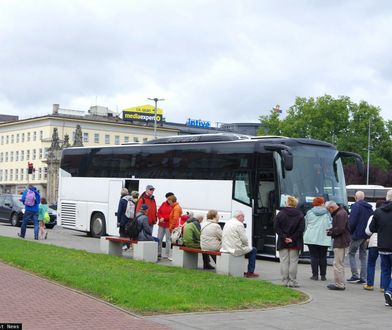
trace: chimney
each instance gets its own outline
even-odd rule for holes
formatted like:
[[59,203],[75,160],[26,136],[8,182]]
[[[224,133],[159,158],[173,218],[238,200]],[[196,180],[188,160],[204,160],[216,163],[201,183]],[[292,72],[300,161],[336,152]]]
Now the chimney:
[[53,114],[58,114],[59,108],[59,104],[53,104]]

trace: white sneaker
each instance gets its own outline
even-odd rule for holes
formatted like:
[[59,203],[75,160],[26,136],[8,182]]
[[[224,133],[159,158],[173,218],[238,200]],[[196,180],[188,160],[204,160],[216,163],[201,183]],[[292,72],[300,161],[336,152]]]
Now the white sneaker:
[[127,246],[123,246],[122,249],[124,252],[128,250],[128,247]]
[[173,261],[173,258],[171,257],[166,258],[170,261]]

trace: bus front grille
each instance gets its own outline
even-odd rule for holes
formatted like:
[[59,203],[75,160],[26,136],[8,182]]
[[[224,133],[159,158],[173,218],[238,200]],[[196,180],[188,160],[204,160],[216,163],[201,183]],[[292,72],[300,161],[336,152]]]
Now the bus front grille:
[[70,227],[75,227],[76,223],[76,204],[74,203],[66,202],[62,202],[61,205],[61,225],[67,226]]

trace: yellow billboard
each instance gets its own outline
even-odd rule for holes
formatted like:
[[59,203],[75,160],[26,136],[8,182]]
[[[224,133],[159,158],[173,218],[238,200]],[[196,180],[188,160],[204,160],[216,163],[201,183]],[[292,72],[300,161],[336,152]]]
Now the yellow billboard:
[[[123,120],[127,120],[134,121],[132,120],[149,121],[154,121],[155,119],[154,117],[155,113],[155,107],[152,105],[141,105],[143,106],[139,106],[128,108],[123,110]],[[163,114],[163,110],[161,108],[157,108],[157,113],[156,118],[157,123],[162,121]]]

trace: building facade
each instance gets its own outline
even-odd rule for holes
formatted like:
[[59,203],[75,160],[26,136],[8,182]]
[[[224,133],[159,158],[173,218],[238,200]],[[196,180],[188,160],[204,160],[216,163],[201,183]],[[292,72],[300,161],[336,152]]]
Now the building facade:
[[[44,197],[50,192],[49,202],[56,202],[57,197],[56,180],[49,180],[54,186],[48,189],[48,164],[52,174],[56,164],[58,169],[60,153],[50,153],[53,135],[56,128],[59,146],[63,145],[68,135],[70,146],[74,143],[77,124],[81,129],[81,138],[84,146],[93,146],[116,145],[125,143],[142,142],[154,138],[154,126],[150,123],[130,123],[112,115],[110,111],[104,112],[100,106],[99,115],[95,108],[86,115],[80,113],[72,114],[72,110],[63,111],[56,103],[51,114],[33,118],[0,122],[0,193],[21,193],[29,183],[34,184]],[[161,137],[179,134],[179,129],[157,126],[156,131],[157,137]],[[32,174],[28,174],[28,162],[33,163],[34,170]],[[55,177],[56,173],[51,177]]]

